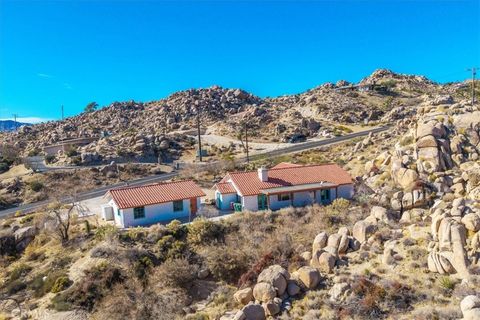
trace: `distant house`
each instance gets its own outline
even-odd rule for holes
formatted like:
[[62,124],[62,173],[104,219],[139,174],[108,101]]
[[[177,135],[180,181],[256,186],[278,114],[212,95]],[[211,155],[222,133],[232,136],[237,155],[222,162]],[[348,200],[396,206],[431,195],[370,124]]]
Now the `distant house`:
[[192,217],[196,214],[201,204],[201,199],[205,194],[199,186],[192,181],[181,181],[177,182],[162,183],[143,186],[127,187],[109,190],[106,195],[111,198],[107,206],[103,208],[103,212],[105,220],[114,220],[116,226],[124,228],[135,226],[143,226],[171,220]]
[[87,145],[96,140],[98,140],[96,138],[92,137],[81,137],[79,138],[70,139],[66,140],[63,140],[51,145],[45,146],[43,149],[44,152],[49,155],[57,155],[59,151],[61,151],[65,152],[73,148],[78,148],[76,147]]
[[349,173],[336,164],[304,165],[306,166],[287,163],[282,163],[270,169],[260,168],[256,171],[228,173],[220,182],[215,185],[215,195],[217,207],[222,210],[234,209],[255,211],[266,209],[275,210],[290,206],[303,206],[315,203],[322,204],[328,204],[337,198],[344,198],[349,199],[353,196],[354,188],[352,179]]

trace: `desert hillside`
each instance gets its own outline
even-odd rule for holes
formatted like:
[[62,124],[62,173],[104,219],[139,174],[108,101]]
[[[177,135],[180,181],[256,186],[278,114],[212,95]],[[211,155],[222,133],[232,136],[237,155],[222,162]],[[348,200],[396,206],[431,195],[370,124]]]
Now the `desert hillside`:
[[[78,154],[95,152],[106,159],[122,147],[140,157],[152,152],[156,157],[163,144],[168,155],[181,157],[194,143],[184,131],[194,128],[196,107],[200,105],[203,124],[218,135],[235,137],[240,122],[247,118],[259,141],[273,141],[296,132],[313,138],[324,130],[334,134],[355,126],[391,124],[387,131],[319,149],[253,161],[248,167],[271,166],[279,162],[308,163],[336,162],[349,171],[355,182],[355,196],[352,200],[337,199],[331,205],[237,213],[212,220],[208,213],[189,224],[172,223],[122,230],[100,223],[98,216],[87,219],[72,218],[67,240],[55,222],[55,212],[72,213],[72,206],[55,203],[32,214],[13,217],[0,222],[0,319],[210,319],[233,320],[296,319],[480,319],[480,106],[470,104],[466,84],[436,84],[423,77],[397,74],[380,69],[359,83],[374,87],[365,91],[353,88],[349,83],[326,84],[298,95],[263,99],[239,90],[212,88],[179,92],[163,100],[146,103],[115,103],[100,110],[64,120],[28,127],[15,134],[4,135],[5,142],[16,137],[20,154],[68,138],[87,136],[99,137],[97,141],[78,150]],[[216,167],[191,175],[200,185],[211,186],[212,178],[225,175],[225,168]],[[102,129],[111,132],[108,137],[100,138]],[[240,164],[235,170],[244,170],[246,165]]]

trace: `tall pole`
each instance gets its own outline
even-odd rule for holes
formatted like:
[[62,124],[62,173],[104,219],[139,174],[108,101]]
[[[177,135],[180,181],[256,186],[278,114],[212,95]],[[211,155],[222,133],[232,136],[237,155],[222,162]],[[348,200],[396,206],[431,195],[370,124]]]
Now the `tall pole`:
[[14,130],[17,131],[17,120],[18,114],[13,114],[14,120]]
[[246,149],[247,163],[249,163],[249,155],[248,138],[248,131],[247,127],[248,121],[245,121],[245,135]]
[[471,88],[472,92],[471,91],[472,98],[471,102],[472,106],[474,105],[475,101],[475,79],[477,68],[475,67],[471,67],[473,68],[467,69],[467,70],[472,72],[472,84]]
[[197,109],[197,125],[198,139],[198,143],[199,161],[201,162],[203,161],[202,156],[201,138],[200,121],[200,107],[198,104]]
[[61,118],[63,122],[64,118],[64,107],[65,106],[61,105],[61,116],[63,118]]

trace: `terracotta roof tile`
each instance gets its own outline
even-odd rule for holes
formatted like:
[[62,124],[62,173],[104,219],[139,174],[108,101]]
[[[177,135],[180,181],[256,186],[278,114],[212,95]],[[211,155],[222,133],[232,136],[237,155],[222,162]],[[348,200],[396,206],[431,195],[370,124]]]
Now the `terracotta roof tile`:
[[290,163],[284,162],[282,162],[278,164],[271,168],[272,169],[291,168],[294,167],[301,167],[302,165]]
[[336,164],[323,164],[319,165],[312,165],[289,167],[273,168],[268,170],[268,181],[263,182],[259,179],[257,171],[239,172],[229,173],[228,177],[243,196],[260,194],[260,190],[288,186],[295,186],[305,184],[310,184],[324,182],[328,182],[337,185],[349,184],[353,183],[349,173]]
[[183,181],[153,184],[142,186],[128,187],[109,190],[109,193],[117,205],[121,209],[132,208],[168,202],[191,198],[201,197],[206,195],[198,185],[194,182],[189,180],[190,181]]
[[222,183],[217,183],[215,186],[218,191],[222,194],[227,194],[236,193],[236,191],[232,184],[228,182],[220,182]]

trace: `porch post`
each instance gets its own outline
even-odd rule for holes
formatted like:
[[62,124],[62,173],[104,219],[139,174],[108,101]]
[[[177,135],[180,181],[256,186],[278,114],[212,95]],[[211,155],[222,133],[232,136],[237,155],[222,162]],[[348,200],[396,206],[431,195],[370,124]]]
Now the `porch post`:
[[267,209],[270,209],[270,195],[267,194],[266,196],[267,198]]
[[291,205],[293,208],[293,201],[294,193],[292,193],[294,192],[290,193],[290,199]]

